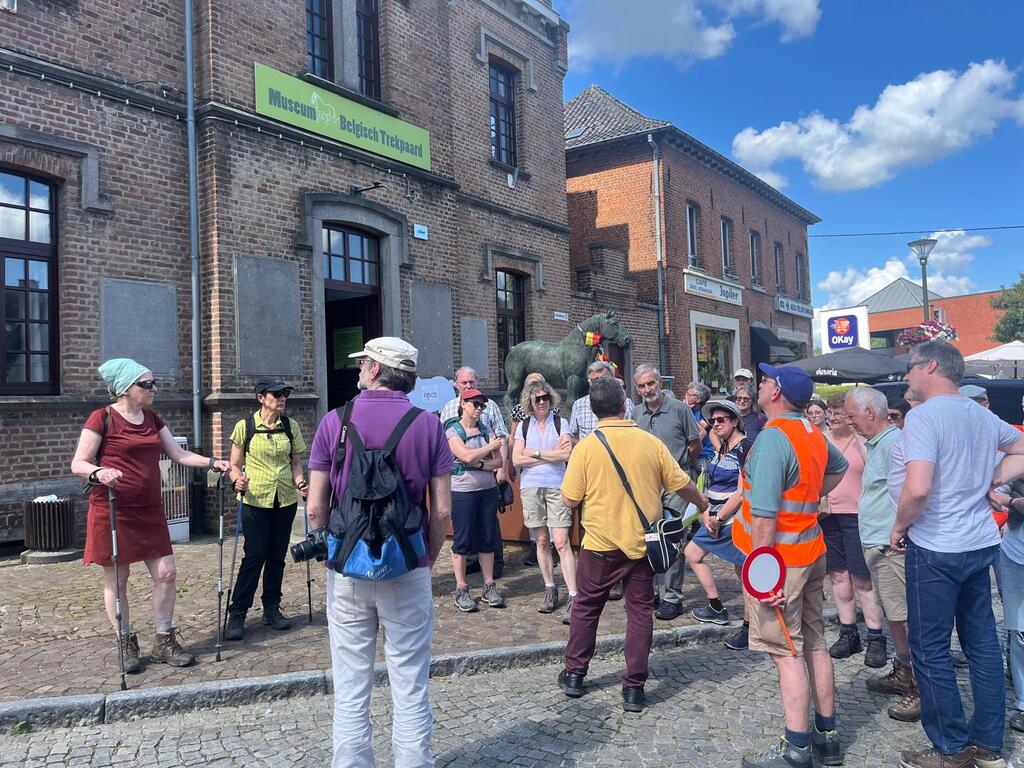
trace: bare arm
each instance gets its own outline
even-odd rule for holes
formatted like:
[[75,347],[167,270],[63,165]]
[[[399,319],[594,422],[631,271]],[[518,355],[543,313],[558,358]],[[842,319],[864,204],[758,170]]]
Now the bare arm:
[[457,436],[453,436],[448,439],[449,446],[454,457],[463,464],[470,465],[476,464],[482,461],[486,461],[499,447],[495,444],[502,440],[499,438],[494,438],[487,444],[479,448],[474,449],[468,448],[463,440]]
[[575,509],[580,505],[581,500],[576,500],[566,497],[563,493],[562,498],[562,502],[567,508],[571,509]]
[[447,529],[451,516],[451,476],[446,474],[433,477],[429,483],[430,505],[428,536],[429,560],[431,568],[434,566],[441,548],[447,535]]
[[[164,453],[173,461],[181,465],[201,469],[209,467],[210,459],[182,448],[175,440],[168,427],[164,426],[159,433],[160,442]],[[214,460],[213,468],[221,472],[228,472],[232,469],[230,462],[223,460]]]
[[[290,463],[291,467],[293,480],[302,497],[307,498],[309,487],[305,480],[301,457],[299,454],[292,454]],[[234,448],[232,454],[234,453]]]
[[82,430],[76,451],[71,464],[72,473],[80,477],[90,477],[94,471],[99,470],[96,474],[96,480],[103,484],[116,487],[123,474],[118,470],[102,467],[95,463],[102,440],[101,434],[87,428]]
[[1007,484],[1024,475],[1024,456],[1020,455],[1012,455],[1004,458],[999,464],[996,469],[992,484],[995,487]]
[[1002,449],[1005,454],[1017,456],[1024,455],[1024,433],[1022,433],[1015,443],[1004,449]]
[[231,466],[230,475],[234,488],[239,491],[244,493],[248,488],[249,479],[244,475],[242,466],[244,457],[242,447],[232,444],[230,456],[230,462]]
[[[688,443],[688,452],[691,463],[695,462],[701,450],[701,440],[693,440]],[[712,434],[712,443],[714,444],[717,438]],[[716,451],[719,445],[715,445]]]
[[306,505],[306,512],[311,530],[319,528],[327,524],[329,520],[329,508],[331,491],[329,471],[312,469],[310,473],[308,493]]
[[699,492],[695,483],[691,482],[687,482],[684,486],[675,492],[685,501],[694,504],[699,511],[704,512],[708,507],[707,499]]
[[826,474],[823,479],[821,495],[825,496],[833,490],[841,481],[845,473]]

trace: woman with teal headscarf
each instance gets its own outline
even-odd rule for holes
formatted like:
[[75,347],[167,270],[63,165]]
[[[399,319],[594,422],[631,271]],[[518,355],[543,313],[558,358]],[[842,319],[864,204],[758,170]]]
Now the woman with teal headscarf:
[[[179,631],[173,627],[176,569],[161,497],[160,454],[184,466],[229,471],[231,465],[227,461],[204,457],[180,447],[161,418],[148,409],[154,401],[157,384],[151,371],[134,360],[122,358],[106,361],[99,370],[115,403],[92,413],[86,420],[71,467],[73,474],[88,479],[92,486],[87,523],[84,565],[97,564],[104,568],[104,597],[108,615],[122,642],[127,673],[142,670],[138,637],[130,629],[126,589],[131,563],[145,562],[153,581],[153,612],[156,631],[150,661],[188,667],[196,658],[181,647]],[[107,486],[115,489],[118,539],[119,585],[115,581],[112,557],[112,540]],[[119,592],[122,598],[122,619],[119,627],[115,615],[115,599]]]

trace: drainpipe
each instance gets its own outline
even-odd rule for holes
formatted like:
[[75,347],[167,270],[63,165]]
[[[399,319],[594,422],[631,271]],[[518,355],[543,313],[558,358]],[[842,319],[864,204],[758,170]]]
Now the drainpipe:
[[[197,164],[197,150],[194,94],[194,64],[192,0],[184,0],[185,71],[186,75],[188,179],[191,298],[192,418],[192,450],[200,453],[202,441],[200,351],[201,340],[200,327],[200,284]],[[194,471],[193,476],[191,500],[191,528],[199,532],[203,531],[204,487],[203,479],[199,471]]]
[[660,154],[660,150],[652,134],[648,134],[647,139],[653,150],[653,168],[652,172],[657,272],[658,343],[659,351],[659,367],[663,375],[667,375],[666,343],[665,332],[664,270],[661,216]]

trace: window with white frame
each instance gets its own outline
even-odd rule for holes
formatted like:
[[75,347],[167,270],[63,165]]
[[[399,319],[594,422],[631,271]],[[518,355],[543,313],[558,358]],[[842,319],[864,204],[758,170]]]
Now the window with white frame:
[[776,292],[782,294],[785,292],[784,269],[784,258],[783,247],[781,243],[775,241],[774,248],[774,255],[776,282]]
[[751,266],[751,277],[754,284],[758,285],[762,284],[760,257],[760,236],[758,232],[751,230],[749,234],[749,246]]
[[721,246],[723,273],[728,276],[733,276],[734,272],[733,256],[731,252],[732,220],[723,217],[721,221]]
[[688,265],[692,267],[699,267],[698,248],[698,225],[699,209],[694,203],[687,203],[686,208],[687,242]]
[[796,290],[797,298],[804,298],[806,293],[805,278],[803,256],[799,251],[795,255],[796,283]]

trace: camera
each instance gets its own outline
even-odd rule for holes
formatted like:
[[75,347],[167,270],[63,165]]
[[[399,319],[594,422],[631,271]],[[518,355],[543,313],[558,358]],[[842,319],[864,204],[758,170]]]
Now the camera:
[[314,559],[318,562],[324,561],[327,556],[327,527],[323,526],[308,533],[305,539],[290,547],[290,551],[294,562],[304,562]]

